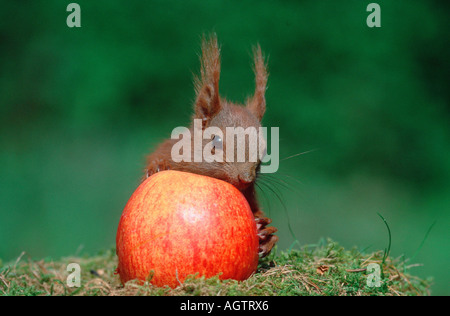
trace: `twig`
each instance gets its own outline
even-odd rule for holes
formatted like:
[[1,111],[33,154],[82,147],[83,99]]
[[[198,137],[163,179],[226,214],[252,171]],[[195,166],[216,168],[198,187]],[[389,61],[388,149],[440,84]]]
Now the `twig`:
[[367,268],[361,268],[359,269],[346,269],[346,272],[352,273],[365,272],[367,271]]

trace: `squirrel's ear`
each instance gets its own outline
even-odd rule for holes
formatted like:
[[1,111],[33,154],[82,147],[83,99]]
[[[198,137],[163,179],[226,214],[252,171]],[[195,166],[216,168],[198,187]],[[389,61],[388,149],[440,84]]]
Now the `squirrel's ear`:
[[205,123],[219,112],[221,108],[219,93],[220,63],[220,50],[218,46],[216,35],[212,34],[207,40],[203,36],[202,45],[202,56],[200,59],[201,65],[200,74],[200,78],[196,77],[194,82],[195,84],[196,95],[195,108],[195,118],[202,119]]
[[254,96],[247,101],[247,108],[261,121],[266,109],[265,93],[266,89],[268,73],[264,57],[259,44],[253,49],[254,59],[255,87],[255,91]]

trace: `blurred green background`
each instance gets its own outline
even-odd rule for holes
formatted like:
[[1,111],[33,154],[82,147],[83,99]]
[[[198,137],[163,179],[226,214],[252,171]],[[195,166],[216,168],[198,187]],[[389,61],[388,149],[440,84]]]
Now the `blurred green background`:
[[279,249],[288,249],[297,238],[301,245],[315,243],[322,237],[331,237],[345,246],[374,251],[386,248],[388,238],[386,228],[376,212],[385,217],[392,231],[392,256],[414,256],[432,223],[437,222],[411,264],[422,264],[411,272],[421,277],[434,276],[433,294],[449,294],[450,134],[449,43],[449,1],[376,1],[381,7],[381,28],[369,28],[366,24],[368,1],[355,0],[325,1],[76,1],[81,7],[81,28],[69,28],[66,24],[68,1],[54,0],[3,1],[0,10],[0,258],[4,261],[16,259],[23,250],[33,257],[53,257],[89,254],[114,246],[116,229],[123,207],[138,184],[146,155],[177,126],[188,125],[194,97],[192,78],[199,68],[198,56],[201,34],[215,31],[222,45],[221,95],[242,103],[254,88],[251,66],[251,46],[259,42],[269,58],[270,75],[264,126],[280,126],[280,159],[311,150],[316,151],[281,161],[279,172],[270,179],[273,192],[266,189],[261,200],[280,236]]

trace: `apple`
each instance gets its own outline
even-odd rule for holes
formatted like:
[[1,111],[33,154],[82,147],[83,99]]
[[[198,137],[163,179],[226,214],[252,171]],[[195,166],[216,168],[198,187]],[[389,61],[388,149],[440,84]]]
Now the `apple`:
[[178,171],[163,171],[153,175],[144,181],[132,195],[125,207],[119,223],[116,240],[116,249],[119,262],[117,271],[123,284],[130,280],[148,281],[157,286],[169,286],[173,288],[181,284],[188,276],[196,274],[207,278],[218,275],[220,279],[245,280],[255,272],[258,264],[258,252],[259,242],[254,217],[247,201],[240,191],[229,183],[210,177]]

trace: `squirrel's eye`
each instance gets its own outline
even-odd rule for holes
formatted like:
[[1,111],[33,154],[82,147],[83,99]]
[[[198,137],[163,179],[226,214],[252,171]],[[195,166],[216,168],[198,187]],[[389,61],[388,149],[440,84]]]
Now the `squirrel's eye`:
[[214,147],[214,148],[219,150],[223,149],[223,145],[222,138],[220,136],[216,135],[213,138],[212,143]]

